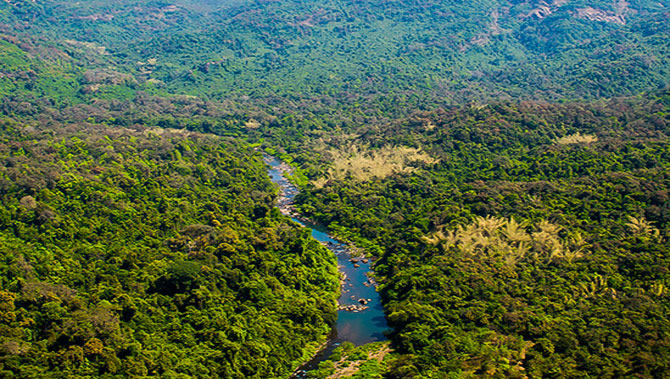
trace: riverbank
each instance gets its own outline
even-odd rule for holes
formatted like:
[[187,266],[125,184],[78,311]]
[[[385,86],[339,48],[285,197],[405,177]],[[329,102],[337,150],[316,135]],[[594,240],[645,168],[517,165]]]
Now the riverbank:
[[331,337],[325,347],[297,370],[293,377],[300,378],[303,373],[318,367],[318,363],[327,359],[335,348],[345,341],[358,345],[387,340],[384,334],[388,329],[379,294],[376,291],[376,283],[372,276],[373,259],[367,256],[359,249],[351,245],[335,239],[321,226],[313,223],[301,216],[296,210],[293,204],[294,199],[298,192],[297,187],[290,182],[287,177],[292,172],[292,168],[288,165],[271,156],[264,155],[265,161],[269,168],[268,172],[272,181],[279,186],[280,192],[277,207],[283,214],[290,217],[296,222],[310,229],[313,237],[319,241],[337,257],[341,288],[341,293],[338,302],[338,318]]

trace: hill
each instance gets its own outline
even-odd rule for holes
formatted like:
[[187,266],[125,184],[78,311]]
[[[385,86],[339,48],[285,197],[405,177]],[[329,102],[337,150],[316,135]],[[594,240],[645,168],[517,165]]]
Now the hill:
[[[667,85],[668,70],[668,5],[662,2],[573,0],[567,1],[476,1],[471,3],[434,1],[238,1],[218,3],[182,0],[173,2],[138,1],[108,2],[31,1],[15,0],[0,4],[0,18],[8,34],[38,36],[57,49],[70,50],[74,47],[96,51],[103,57],[89,58],[76,75],[81,85],[93,93],[90,98],[118,97],[130,100],[138,90],[161,94],[188,94],[215,100],[262,106],[266,112],[274,106],[294,107],[301,102],[312,102],[310,110],[334,102],[348,110],[393,112],[393,106],[412,109],[477,100],[516,98],[552,100],[569,99],[588,99],[636,94],[647,89]],[[91,69],[106,71],[93,80],[84,74]],[[128,79],[130,90],[120,91],[116,86]]]

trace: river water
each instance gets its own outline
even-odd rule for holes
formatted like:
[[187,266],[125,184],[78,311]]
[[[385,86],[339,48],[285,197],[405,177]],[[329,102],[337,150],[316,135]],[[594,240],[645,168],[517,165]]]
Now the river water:
[[[272,182],[278,185],[280,189],[280,197],[277,205],[282,212],[291,217],[293,221],[311,229],[312,236],[323,244],[336,255],[341,276],[344,278],[339,301],[338,319],[327,346],[311,360],[300,368],[301,373],[317,368],[319,362],[325,360],[340,343],[347,341],[360,345],[387,339],[383,333],[389,329],[384,314],[380,297],[375,288],[374,280],[367,275],[371,273],[371,260],[363,258],[354,258],[349,254],[350,248],[345,244],[331,237],[324,228],[294,216],[291,205],[298,191],[296,187],[288,181],[285,175],[291,168],[272,156],[265,156],[265,161],[269,167],[268,171]],[[302,377],[299,374],[293,377]]]

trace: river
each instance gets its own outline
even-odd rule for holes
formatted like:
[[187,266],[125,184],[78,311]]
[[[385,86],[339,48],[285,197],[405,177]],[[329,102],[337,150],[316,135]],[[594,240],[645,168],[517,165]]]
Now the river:
[[319,362],[326,360],[335,348],[343,342],[348,341],[358,345],[379,341],[387,340],[383,332],[389,330],[383,310],[380,297],[376,290],[374,280],[369,276],[372,272],[370,259],[352,257],[349,252],[351,248],[345,244],[331,237],[324,228],[296,216],[291,205],[298,190],[284,175],[290,171],[290,167],[274,157],[265,155],[265,161],[269,167],[268,171],[272,182],[278,185],[280,189],[279,201],[277,205],[282,212],[296,222],[311,229],[312,236],[323,244],[335,254],[343,281],[340,297],[338,301],[339,308],[337,322],[326,347],[296,372],[295,378],[304,377],[304,372],[317,368]]

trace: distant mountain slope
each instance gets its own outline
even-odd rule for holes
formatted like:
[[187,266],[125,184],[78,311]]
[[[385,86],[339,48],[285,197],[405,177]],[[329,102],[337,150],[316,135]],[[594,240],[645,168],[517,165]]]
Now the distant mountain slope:
[[133,75],[139,84],[169,92],[187,93],[240,101],[286,97],[301,98],[370,99],[389,96],[401,103],[411,101],[405,97],[418,96],[429,103],[512,97],[552,99],[605,97],[630,94],[665,85],[670,73],[670,1],[582,1],[578,0],[534,1],[343,1],[237,1],[231,2],[165,1],[79,2],[10,0],[0,5],[0,20],[13,32],[47,36],[54,41],[74,40],[104,46],[118,70]]

